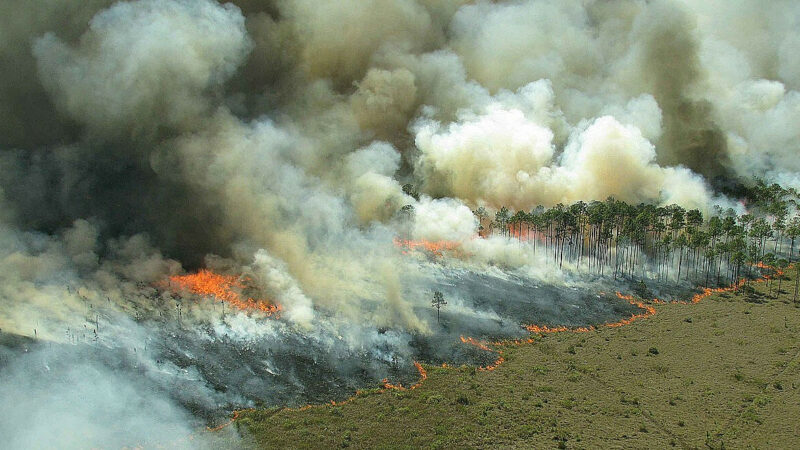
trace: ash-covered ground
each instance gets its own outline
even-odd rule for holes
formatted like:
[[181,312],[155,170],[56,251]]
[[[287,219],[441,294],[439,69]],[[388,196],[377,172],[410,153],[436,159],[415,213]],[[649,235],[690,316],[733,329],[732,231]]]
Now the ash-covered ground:
[[[86,323],[64,331],[64,340],[16,338],[4,333],[0,342],[0,369],[9,377],[25,377],[26,390],[52,394],[52,387],[83,371],[73,367],[76,360],[97,376],[81,376],[88,389],[108,374],[126,379],[143,390],[172,398],[201,423],[216,423],[232,409],[257,406],[297,406],[343,400],[359,389],[379,386],[385,377],[395,384],[412,385],[419,375],[411,362],[486,365],[497,359],[495,354],[461,342],[460,336],[488,339],[518,338],[527,335],[521,324],[582,326],[615,321],[635,313],[638,309],[612,294],[599,294],[597,289],[548,285],[505,272],[483,273],[431,264],[409,283],[405,297],[431,297],[433,290],[440,290],[449,303],[442,308],[439,324],[434,307],[417,306],[414,312],[427,326],[430,332],[418,333],[351,323],[345,336],[334,317],[315,330],[300,329],[281,319],[257,313],[227,309],[223,312],[222,303],[212,298],[168,294],[155,287],[142,287],[143,295],[159,307],[149,309],[130,307],[125,313],[114,305],[89,307],[87,302]],[[13,399],[13,393],[1,392]]]

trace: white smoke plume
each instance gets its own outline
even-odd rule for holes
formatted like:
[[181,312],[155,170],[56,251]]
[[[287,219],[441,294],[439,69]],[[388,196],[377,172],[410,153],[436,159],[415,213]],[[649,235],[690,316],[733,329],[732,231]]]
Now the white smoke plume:
[[120,2],[94,16],[77,46],[70,47],[52,33],[45,34],[33,44],[33,54],[38,63],[42,83],[68,115],[99,132],[111,132],[121,129],[137,133],[146,132],[157,125],[178,126],[196,120],[208,107],[205,97],[212,89],[221,85],[234,73],[250,49],[250,42],[244,28],[244,19],[237,8],[231,5],[221,7],[211,1],[153,1]]

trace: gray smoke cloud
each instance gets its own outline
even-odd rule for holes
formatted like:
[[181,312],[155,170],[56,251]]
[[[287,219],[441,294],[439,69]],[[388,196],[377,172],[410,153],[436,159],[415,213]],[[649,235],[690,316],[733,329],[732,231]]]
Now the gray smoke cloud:
[[[186,408],[208,411],[253,404],[254,392],[267,392],[276,403],[325,398],[311,392],[311,367],[334,367],[325,387],[356,388],[348,379],[381,379],[396,356],[409,359],[422,339],[444,339],[425,310],[442,269],[393,245],[394,238],[459,242],[463,251],[443,265],[465,271],[460,283],[483,272],[517,286],[503,271],[554,285],[574,284],[567,267],[560,271],[523,247],[498,238],[474,239],[478,225],[471,209],[522,208],[612,197],[632,202],[673,203],[704,210],[735,204],[714,188],[758,176],[800,189],[800,93],[798,7],[794,2],[642,1],[518,0],[514,1],[420,0],[320,1],[104,0],[15,2],[0,0],[0,328],[3,332],[56,344],[31,356],[9,353],[2,359],[0,397],[9,405],[28,397],[30,413],[59,424],[54,430],[77,429],[93,443],[126,445],[153,426],[154,441],[197,428]],[[157,287],[167,277],[204,267],[249,278],[255,296],[276,300],[285,309],[279,321],[229,311],[224,317],[215,303],[193,302]],[[453,288],[453,322],[490,331],[511,326],[495,311],[483,310]],[[51,447],[57,433],[23,433],[11,422],[0,421],[0,428],[22,447]],[[25,378],[44,369],[43,360],[64,361],[65,355],[77,356],[79,365],[56,364],[62,377]],[[141,408],[160,411],[148,418],[119,405],[142,391]],[[87,396],[104,417],[72,410],[73,399]],[[225,369],[197,362],[202,351],[232,362]],[[133,424],[120,434],[107,428],[119,420]],[[86,354],[72,348],[77,342],[100,349]],[[88,383],[63,380],[102,380],[90,396]],[[57,395],[50,412],[42,404],[49,394]],[[106,322],[96,339],[89,325]],[[409,182],[420,195],[412,196],[401,187]],[[160,338],[144,351],[150,334]],[[231,357],[228,344],[244,353]]]
[[188,414],[149,386],[145,386],[127,376],[132,372],[110,369],[104,364],[91,362],[85,355],[75,354],[76,361],[64,361],[69,353],[61,351],[40,350],[21,356],[12,355],[13,363],[5,370],[0,396],[3,401],[2,412],[5,418],[0,424],[7,448],[83,448],[89,443],[102,443],[107,446],[124,447],[134,443],[149,445],[174,442],[176,448],[190,448],[188,437],[192,435]]
[[136,3],[118,3],[94,16],[89,23],[88,29],[74,46],[68,45],[51,32],[34,41],[33,50],[42,84],[65,114],[99,134],[110,134],[120,131],[127,131],[134,135],[151,132],[159,126],[182,129],[189,127],[208,111],[205,95],[222,85],[234,72],[251,48],[240,11],[231,5],[220,7],[211,2],[185,2],[141,1]]

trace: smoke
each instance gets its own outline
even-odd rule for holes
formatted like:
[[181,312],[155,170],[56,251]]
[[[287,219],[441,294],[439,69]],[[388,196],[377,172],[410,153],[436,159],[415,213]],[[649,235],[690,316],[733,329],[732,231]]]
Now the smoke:
[[110,367],[99,361],[93,361],[85,355],[46,349],[40,349],[24,355],[4,354],[2,359],[10,358],[11,364],[4,372],[4,380],[0,388],[1,409],[5,419],[0,424],[8,448],[80,448],[91,442],[123,448],[133,443],[141,445],[156,445],[170,443],[179,448],[190,448],[189,436],[192,432],[188,413],[177,407],[154,386],[144,385],[132,375],[133,371]]
[[261,278],[261,282],[276,294],[276,298],[280,304],[285,306],[287,319],[304,327],[310,327],[313,317],[312,302],[302,291],[297,284],[297,281],[293,279],[282,262],[271,257],[265,250],[261,249],[255,254],[253,271]]
[[393,177],[399,168],[400,162],[400,155],[395,148],[384,142],[374,142],[367,147],[355,151],[346,157],[343,177],[350,181],[349,190],[350,200],[361,223],[367,224],[373,221],[387,221],[403,206],[410,203],[414,200],[404,193],[400,185]]
[[237,8],[232,5],[219,6],[210,1],[189,2],[152,0],[133,3],[118,3],[94,16],[76,46],[69,46],[51,32],[36,40],[32,50],[37,63],[42,84],[65,114],[86,126],[89,131],[103,135],[125,132],[135,135],[153,133],[158,126],[182,129],[197,121],[209,107],[205,97],[228,80],[251,48],[244,27],[244,19]]
[[[529,249],[501,238],[477,239],[475,208],[529,210],[535,206],[614,198],[636,203],[677,204],[706,211],[733,203],[714,188],[757,176],[799,189],[800,95],[798,6],[791,2],[753,2],[520,0],[501,2],[453,0],[269,1],[108,0],[15,2],[0,0],[0,334],[35,338],[54,347],[17,355],[21,340],[0,346],[12,353],[0,362],[2,404],[17,404],[25,397],[30,415],[59,429],[80,429],[85,442],[129,446],[151,426],[155,440],[196,429],[196,416],[212,419],[232,407],[324,401],[388,376],[410,376],[397,367],[417,356],[436,361],[476,361],[448,342],[462,333],[515,335],[520,321],[602,321],[628,311],[562,288],[589,288]],[[200,268],[247,278],[247,295],[281,304],[282,318],[269,319],[163,288],[167,277]],[[458,249],[435,262],[393,244],[398,239],[448,241]],[[453,304],[439,325],[430,313],[429,297],[433,288],[442,289]],[[20,447],[51,447],[53,434],[13,433]],[[148,418],[125,406],[136,392],[142,392],[141,409],[159,411]],[[44,359],[58,376],[25,377],[43,371]],[[101,417],[75,405],[86,397],[89,411],[110,411]],[[11,421],[0,421],[0,430],[17,430]]]
[[491,89],[518,88],[536,79],[548,79],[555,83],[556,92],[565,97],[563,105],[567,117],[577,122],[598,115],[598,110],[642,94],[652,94],[663,112],[664,129],[659,160],[671,165],[683,164],[705,175],[714,175],[724,156],[714,126],[704,103],[691,97],[691,91],[701,79],[697,61],[697,50],[692,21],[676,2],[659,1],[645,5],[639,2],[593,2],[586,6],[573,2],[525,2],[496,7],[483,3],[462,10],[454,21],[458,36],[456,42],[470,73]]
[[[422,119],[416,126],[416,146],[420,149],[419,170],[425,173],[431,189],[449,193],[472,204],[505,205],[523,210],[538,204],[570,203],[579,200],[602,200],[609,196],[630,202],[676,203],[705,209],[711,202],[712,194],[701,177],[682,167],[662,167],[656,163],[657,154],[654,145],[643,136],[640,129],[632,125],[624,125],[612,116],[603,116],[574,128],[561,154],[556,155],[553,132],[535,116],[549,117],[559,115],[546,110],[525,111],[499,103],[491,103],[483,114],[465,113],[465,119],[445,128],[438,122]],[[518,92],[519,96],[528,97],[537,90],[549,90],[548,84],[526,85]],[[657,116],[651,119],[639,117],[642,122],[657,122]],[[610,177],[611,172],[622,176]]]
[[359,126],[363,129],[371,131],[379,138],[390,138],[403,131],[416,104],[416,88],[414,76],[408,69],[400,69],[393,71],[377,69],[371,69],[357,85],[357,91],[351,96],[351,104]]
[[414,238],[435,241],[464,241],[474,237],[477,226],[476,220],[470,209],[459,202],[447,198],[434,200],[424,196],[416,206],[413,233]]
[[[373,56],[380,51],[395,51],[419,53],[443,43],[442,29],[433,25],[430,13],[418,2],[411,0],[371,0],[366,3],[355,0],[323,4],[310,0],[282,2],[279,7],[280,13],[286,16],[292,27],[300,47],[298,63],[310,77],[329,79],[339,86],[347,86],[367,73]],[[334,24],[348,24],[345,32]],[[375,81],[365,81],[365,86]],[[373,79],[380,75],[373,74]]]

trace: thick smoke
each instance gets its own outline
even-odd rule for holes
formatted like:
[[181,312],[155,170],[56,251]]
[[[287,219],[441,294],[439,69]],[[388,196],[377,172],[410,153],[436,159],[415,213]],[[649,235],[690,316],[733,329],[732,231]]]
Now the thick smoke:
[[[278,404],[325,399],[324,389],[346,392],[388,375],[399,362],[427,353],[433,360],[458,359],[460,354],[445,342],[466,328],[483,334],[506,332],[541,312],[571,324],[614,317],[615,307],[546,289],[541,283],[576,286],[568,271],[544,263],[545,257],[499,237],[474,240],[479,224],[472,209],[524,208],[613,197],[630,202],[675,203],[705,211],[731,202],[714,187],[758,177],[800,189],[800,93],[798,6],[792,2],[518,0],[514,1],[420,0],[320,1],[102,0],[16,2],[0,0],[0,334],[16,337],[0,360],[2,405],[22,403],[42,422],[59,423],[51,432],[23,434],[12,421],[0,421],[0,428],[19,447],[79,446],[79,441],[52,441],[64,428],[80,429],[85,442],[129,446],[150,427],[155,440],[194,429],[192,410],[206,416],[259,399]],[[202,268],[248,277],[254,296],[271,299],[284,307],[280,321],[222,309],[223,305],[190,299],[162,287],[166,277]],[[458,242],[457,257],[436,264],[398,249],[395,239]],[[447,324],[440,327],[430,313],[429,297],[432,288],[443,288],[452,302]],[[538,292],[588,312],[566,317],[555,303],[541,310],[520,292]],[[140,407],[158,412],[144,416],[124,408],[135,392],[142,392]],[[480,302],[506,295],[525,307]],[[224,362],[201,365],[200,352]],[[124,432],[107,428],[118,421],[131,422]],[[89,412],[75,410],[79,398],[87,398]],[[26,345],[38,346],[28,355],[18,350]],[[470,297],[460,284],[485,297]],[[48,394],[59,400],[42,406]],[[46,376],[50,366],[62,376]]]
[[189,438],[193,430],[187,426],[189,419],[187,412],[175,406],[168,397],[158,396],[158,390],[141,382],[132,370],[119,370],[104,363],[94,363],[87,355],[62,349],[43,349],[24,355],[0,355],[13,358],[14,364],[5,370],[0,392],[3,402],[0,408],[5,419],[0,424],[7,448],[83,448],[88,442],[101,443],[110,447],[124,447],[134,444],[153,446],[170,443],[176,448],[190,448]]
[[[575,127],[560,154],[556,155],[553,132],[545,125],[549,117],[561,117],[560,111],[535,111],[538,105],[551,105],[552,88],[546,83],[535,83],[521,88],[518,103],[528,103],[534,110],[506,106],[503,102],[491,103],[482,114],[464,113],[464,119],[445,128],[440,123],[423,119],[415,125],[417,147],[420,151],[419,168],[427,175],[426,179],[438,189],[474,204],[507,205],[519,209],[529,209],[531,205],[565,203],[581,200],[602,200],[609,196],[636,203],[647,202],[680,203],[688,206],[704,208],[711,203],[710,194],[701,177],[682,167],[661,167],[656,162],[657,154],[654,145],[643,136],[641,130],[633,125],[624,125],[612,116],[603,116]],[[651,119],[639,116],[635,119],[640,122],[659,121],[657,116]],[[627,174],[624,178],[608,177],[610,173]],[[537,115],[544,116],[545,120],[537,120]],[[636,103],[628,108],[641,107]]]
[[231,5],[220,7],[210,2],[166,2],[156,0],[133,3],[118,3],[94,16],[77,44],[71,47],[51,32],[34,41],[33,50],[42,84],[66,115],[87,126],[88,131],[103,135],[126,132],[136,135],[155,131],[159,126],[182,129],[191,127],[208,111],[208,103],[205,97],[225,82],[241,63],[251,47],[240,11]]

